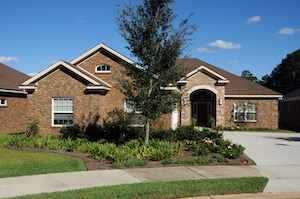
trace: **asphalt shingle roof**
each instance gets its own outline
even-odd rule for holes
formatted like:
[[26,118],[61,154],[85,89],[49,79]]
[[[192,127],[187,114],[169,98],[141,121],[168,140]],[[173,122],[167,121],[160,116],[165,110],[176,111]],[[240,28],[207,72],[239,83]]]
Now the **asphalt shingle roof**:
[[0,89],[11,90],[15,90],[19,91],[20,90],[18,87],[19,85],[30,78],[30,76],[28,76],[12,68],[1,63],[0,64]]
[[228,95],[281,95],[281,94],[268,88],[267,88],[256,83],[254,83],[244,78],[237,76],[222,69],[207,63],[195,58],[185,60],[181,59],[177,59],[177,63],[184,61],[182,65],[180,67],[186,68],[186,74],[200,67],[200,66],[204,66],[209,69],[228,79],[229,83],[225,85],[225,94]]

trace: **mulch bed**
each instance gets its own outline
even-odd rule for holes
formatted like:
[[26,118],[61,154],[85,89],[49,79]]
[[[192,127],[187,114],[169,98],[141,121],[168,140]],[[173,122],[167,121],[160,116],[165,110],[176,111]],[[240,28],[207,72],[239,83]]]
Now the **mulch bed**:
[[[84,163],[88,171],[89,170],[100,170],[117,169],[111,166],[112,162],[114,161],[109,161],[101,162],[98,160],[87,156],[87,154],[83,153],[71,152],[63,151],[62,149],[56,150],[45,149],[31,148],[21,148],[14,146],[4,146],[9,149],[27,151],[44,152],[53,153],[74,157],[81,159]],[[218,162],[207,165],[193,164],[193,166],[201,166],[222,165],[256,165],[254,161],[244,154],[239,158],[237,159],[229,159],[227,163],[220,163]],[[146,168],[165,167],[186,166],[188,166],[188,164],[174,164],[164,165],[163,166],[162,161],[152,161],[150,160],[146,166],[142,167],[138,166],[133,168]],[[178,156],[171,158],[175,160],[180,159],[182,160],[190,158],[195,158],[196,156],[192,152],[185,149],[183,149],[182,153]],[[217,157],[221,155],[219,154],[211,154],[208,158],[213,157]],[[247,164],[243,163],[243,159],[249,160]],[[126,169],[130,169],[128,168],[126,167]]]

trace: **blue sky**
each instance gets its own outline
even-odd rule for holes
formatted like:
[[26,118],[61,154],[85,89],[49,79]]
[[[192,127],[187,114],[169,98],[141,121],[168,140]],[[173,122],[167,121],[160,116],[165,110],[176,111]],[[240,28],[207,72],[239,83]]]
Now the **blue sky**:
[[[186,53],[192,58],[197,58],[240,76],[243,70],[249,70],[256,76],[260,78],[266,74],[270,74],[275,67],[289,54],[300,48],[300,0],[253,0],[249,1],[235,0],[177,0],[174,10],[180,20],[187,17],[192,13],[196,13],[190,19],[190,24],[196,24],[200,26],[193,36],[193,44]],[[124,47],[126,44],[118,32],[115,22],[117,5],[130,2],[126,0],[53,0],[49,1],[35,0],[0,0],[1,9],[0,16],[1,27],[0,32],[0,62],[26,74],[32,74],[42,71],[56,61],[61,59],[69,62],[100,43],[103,43],[129,58],[135,60]]]

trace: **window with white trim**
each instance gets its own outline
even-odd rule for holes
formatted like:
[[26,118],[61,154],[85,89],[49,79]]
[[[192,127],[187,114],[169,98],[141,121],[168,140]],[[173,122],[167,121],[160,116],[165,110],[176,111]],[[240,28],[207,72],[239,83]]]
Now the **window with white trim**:
[[7,99],[0,99],[0,106],[7,106]]
[[253,103],[249,102],[243,103],[245,102],[238,102],[234,103],[234,122],[257,122],[257,109],[258,103]]
[[106,64],[101,64],[95,67],[95,72],[98,73],[111,73],[111,66],[110,66]]
[[134,126],[144,126],[145,122],[145,117],[143,116],[141,111],[139,111],[135,110],[135,106],[134,102],[130,101],[125,99],[124,103],[124,107],[125,117],[128,117],[129,115],[131,125]]
[[74,105],[73,98],[52,98],[52,126],[56,126],[59,127],[73,124],[74,117],[73,113]]

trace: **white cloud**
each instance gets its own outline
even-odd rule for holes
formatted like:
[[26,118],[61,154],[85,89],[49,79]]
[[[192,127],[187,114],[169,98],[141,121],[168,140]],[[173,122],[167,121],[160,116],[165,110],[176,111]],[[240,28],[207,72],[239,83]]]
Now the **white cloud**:
[[281,29],[281,30],[277,32],[277,34],[281,34],[290,35],[297,34],[295,33],[300,31],[298,30],[300,29],[296,30],[293,28],[285,28]]
[[84,23],[85,21],[81,19],[82,20],[77,20],[78,23]]
[[232,60],[234,61],[230,61],[226,64],[237,64],[238,62],[238,60]]
[[210,49],[199,47],[201,48],[196,49],[195,51],[203,53],[216,53],[217,51],[217,49]]
[[18,58],[14,57],[5,57],[0,55],[0,62],[5,63],[21,62],[20,61]]
[[27,75],[31,77],[35,76],[35,75],[39,73],[28,73]]
[[249,17],[245,23],[250,23],[254,24],[262,20],[260,16],[256,16],[251,18],[250,19]]
[[233,44],[232,42],[228,42],[220,40],[218,40],[209,44],[208,45],[215,49],[238,49],[242,47],[242,45],[240,44]]
[[233,44],[232,42],[228,42],[220,40],[216,40],[216,41],[206,45],[210,46],[210,48],[206,48],[200,47],[198,49],[191,51],[193,52],[210,53],[215,53],[220,49],[238,49],[242,47],[242,45],[240,44]]
[[51,63],[51,65],[57,62],[59,60],[53,60]]

